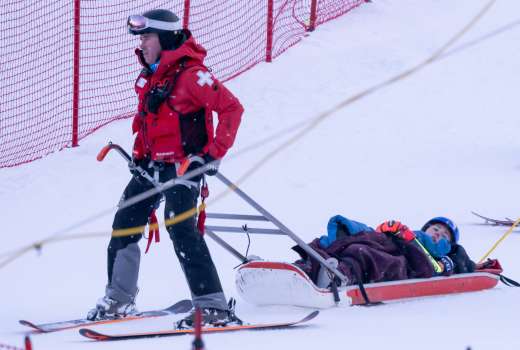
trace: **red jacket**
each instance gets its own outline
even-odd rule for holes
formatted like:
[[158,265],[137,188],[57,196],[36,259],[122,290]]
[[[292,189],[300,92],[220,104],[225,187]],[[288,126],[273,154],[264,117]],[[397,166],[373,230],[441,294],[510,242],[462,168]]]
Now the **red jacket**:
[[[154,74],[144,69],[136,80],[135,89],[139,98],[138,112],[134,117],[132,129],[136,135],[133,152],[134,158],[139,159],[148,156],[154,160],[170,162],[183,160],[190,153],[208,154],[216,159],[222,158],[233,144],[241,119],[243,108],[237,98],[213,76],[203,64],[207,51],[190,37],[181,47],[172,51],[162,51],[158,68]],[[148,107],[148,95],[153,88],[165,86],[168,82],[173,88],[156,112],[152,113]],[[214,132],[212,111],[218,113],[218,126]],[[142,57],[139,49],[135,53]]]

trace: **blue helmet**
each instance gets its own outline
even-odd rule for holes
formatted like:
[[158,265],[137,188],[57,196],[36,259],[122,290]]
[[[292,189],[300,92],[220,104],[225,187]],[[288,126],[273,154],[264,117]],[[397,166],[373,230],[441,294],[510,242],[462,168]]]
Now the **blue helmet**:
[[445,217],[434,217],[425,223],[421,230],[424,231],[430,226],[434,224],[439,223],[445,225],[449,230],[452,236],[454,244],[455,243],[457,243],[459,239],[459,230],[455,223],[451,220]]

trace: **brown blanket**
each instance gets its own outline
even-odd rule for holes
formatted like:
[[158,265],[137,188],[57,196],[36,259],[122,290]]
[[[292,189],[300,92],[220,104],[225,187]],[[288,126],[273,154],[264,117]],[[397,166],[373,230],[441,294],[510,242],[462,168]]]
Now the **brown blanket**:
[[[372,232],[367,232],[351,236],[347,236],[336,240],[327,248],[322,248],[319,243],[319,238],[308,244],[324,258],[335,257],[339,262],[338,270],[349,278],[349,284],[367,283],[416,278],[428,278],[435,274],[431,263],[421,249],[415,242],[405,242],[397,238],[390,237],[386,235]],[[292,247],[302,257],[294,263],[304,270],[315,283],[320,268],[319,263],[308,255],[300,246]]]

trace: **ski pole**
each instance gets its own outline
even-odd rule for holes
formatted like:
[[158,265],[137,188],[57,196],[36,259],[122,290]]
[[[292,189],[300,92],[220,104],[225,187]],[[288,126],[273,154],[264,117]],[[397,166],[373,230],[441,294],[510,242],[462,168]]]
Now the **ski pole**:
[[507,232],[496,242],[493,245],[486,253],[478,262],[478,263],[482,263],[497,247],[508,235],[512,233],[516,226],[517,227],[518,226],[520,222],[520,218],[515,221]]

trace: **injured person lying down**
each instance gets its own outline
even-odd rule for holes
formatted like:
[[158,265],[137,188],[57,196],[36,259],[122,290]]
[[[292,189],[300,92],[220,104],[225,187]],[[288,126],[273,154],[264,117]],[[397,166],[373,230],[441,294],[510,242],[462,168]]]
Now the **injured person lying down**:
[[[470,259],[463,247],[459,243],[459,230],[453,221],[445,217],[435,217],[427,221],[419,231],[412,231],[407,226],[396,220],[385,221],[374,229],[362,223],[338,215],[331,218],[327,226],[327,235],[315,239],[309,245],[324,258],[329,266],[337,269],[348,278],[348,285],[418,278],[427,278],[435,276],[448,276],[455,273],[463,273],[474,272],[478,266]],[[301,247],[297,246],[292,248],[302,257],[294,263],[308,274],[317,287],[326,288],[332,283],[333,275],[313,258],[311,258]]]

